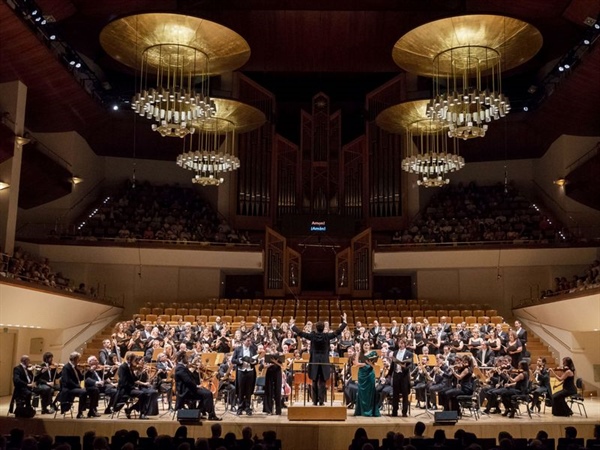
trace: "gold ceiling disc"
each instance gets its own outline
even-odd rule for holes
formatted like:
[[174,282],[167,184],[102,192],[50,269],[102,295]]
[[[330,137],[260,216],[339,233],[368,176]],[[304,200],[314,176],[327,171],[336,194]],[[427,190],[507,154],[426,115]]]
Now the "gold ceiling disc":
[[[205,65],[201,64],[194,68],[193,75],[213,75],[236,70],[245,64],[250,56],[250,48],[245,39],[231,29],[214,22],[191,16],[163,13],[149,13],[129,16],[113,21],[104,27],[100,34],[100,43],[107,53],[122,64],[135,69],[139,69],[143,52],[161,48],[163,53],[169,53],[169,48],[184,51],[185,47],[189,47],[189,53],[199,53],[207,56],[209,63],[208,73]],[[155,69],[161,60],[157,50],[147,58],[150,69]]]
[[[541,48],[544,39],[538,29],[527,23],[517,19],[494,15],[468,15],[443,19],[425,24],[410,31],[400,38],[393,47],[392,56],[396,64],[408,72],[425,76],[432,76],[452,73],[452,64],[464,57],[470,52],[471,57],[486,59],[492,64],[497,57],[496,52],[500,54],[503,71],[519,66],[533,57]],[[444,57],[440,57],[434,71],[433,58],[445,52]],[[447,51],[455,48],[451,55]]]
[[265,123],[266,117],[263,112],[256,108],[241,102],[229,99],[212,98],[216,106],[216,116],[217,120],[213,121],[209,119],[199,122],[192,121],[191,125],[200,129],[209,129],[214,130],[216,128],[222,133],[234,130],[238,134],[248,132],[260,127]]
[[426,113],[426,107],[429,101],[427,100],[417,100],[402,103],[395,105],[384,110],[377,116],[376,122],[379,127],[391,133],[398,134],[405,134],[409,131],[413,132],[434,133],[441,132],[443,129],[439,122],[435,122],[427,118]]

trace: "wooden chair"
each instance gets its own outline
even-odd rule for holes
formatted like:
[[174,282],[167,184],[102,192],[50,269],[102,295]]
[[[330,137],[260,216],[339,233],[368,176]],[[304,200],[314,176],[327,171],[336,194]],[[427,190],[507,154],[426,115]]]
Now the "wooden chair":
[[491,316],[490,319],[490,323],[496,324],[505,322],[502,316],[495,315],[497,316]]
[[461,316],[460,310],[454,309],[450,309],[448,312],[448,316],[450,317]]
[[473,324],[477,323],[477,318],[474,316],[466,316],[465,318],[465,322],[466,322],[468,326],[472,326]]
[[461,324],[464,320],[463,316],[452,316],[452,323],[456,325],[457,324]]
[[188,322],[193,323],[196,321],[196,316],[188,314],[189,315],[184,315],[183,318],[184,322]]
[[152,314],[159,315],[163,314],[164,312],[163,308],[161,307],[153,307],[152,310]]
[[472,310],[468,309],[463,309],[462,311],[461,309],[460,315],[465,316],[463,317],[469,316],[473,316],[473,314]]
[[436,316],[437,318],[437,312],[434,310],[425,310],[423,314],[423,316],[429,317],[430,316]]
[[213,310],[213,315],[218,316],[223,316],[225,314],[225,310],[224,309],[216,308],[214,309]]
[[159,316],[163,322],[169,322],[171,320],[171,316],[164,314],[163,314],[159,315]]
[[184,316],[189,314],[189,310],[190,309],[181,307],[182,308],[177,308],[177,310],[176,314]]
[[148,314],[151,314],[151,309],[146,307],[142,307],[141,309],[140,307],[139,314],[143,316],[144,316]]
[[168,307],[164,309],[164,314],[170,316],[178,314],[176,309],[171,307]]
[[170,320],[174,322],[178,322],[179,320],[183,320],[184,315],[174,314],[170,316]]
[[200,313],[202,315],[204,315],[208,316],[212,315],[212,309],[208,308],[203,308]]
[[145,317],[145,319],[146,321],[154,324],[156,321],[158,317],[156,314],[147,314]]
[[482,309],[475,309],[473,310],[471,315],[478,317],[485,316],[486,316],[485,311]]
[[487,316],[483,315],[485,316],[477,316],[477,323],[480,324],[484,324],[486,319],[487,319],[488,323],[491,323],[490,318],[491,317]]
[[498,316],[498,314],[497,310],[493,309],[490,309],[485,311],[485,315],[488,316],[492,317],[493,316]]
[[200,315],[200,309],[198,308],[189,308],[188,310],[188,314],[191,315],[196,316]]
[[447,309],[438,309],[437,312],[437,316],[440,317],[444,316],[448,317],[449,315],[449,313]]

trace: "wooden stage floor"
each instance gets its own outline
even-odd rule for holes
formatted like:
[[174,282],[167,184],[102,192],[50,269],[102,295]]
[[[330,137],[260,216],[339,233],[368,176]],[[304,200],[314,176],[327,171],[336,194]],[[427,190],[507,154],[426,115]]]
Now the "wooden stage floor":
[[[384,414],[381,418],[353,417],[353,410],[348,410],[348,418],[344,421],[289,421],[285,408],[281,416],[274,416],[258,413],[251,416],[238,416],[233,413],[225,412],[221,404],[217,404],[217,414],[222,417],[223,434],[233,432],[240,438],[242,429],[246,426],[251,426],[254,433],[260,436],[267,430],[274,430],[282,441],[283,450],[308,450],[312,449],[335,450],[346,450],[357,427],[365,427],[370,438],[383,439],[388,431],[402,432],[407,437],[413,434],[414,424],[420,420],[427,425],[426,436],[431,437],[439,425],[434,425],[434,418],[420,409],[413,408],[410,416],[406,418],[393,418]],[[575,406],[575,414],[571,418],[553,417],[549,409],[544,413],[528,418],[526,414],[510,419],[498,415],[482,416],[478,421],[471,417],[462,418],[455,425],[443,426],[447,437],[452,437],[455,431],[460,428],[474,433],[481,438],[497,437],[499,431],[509,431],[514,437],[533,438],[539,430],[545,430],[552,439],[564,436],[564,426],[575,426],[578,430],[578,437],[592,438],[594,426],[600,423],[600,400],[591,397],[585,401],[588,418],[580,416]],[[94,430],[97,436],[111,436],[119,429],[137,429],[143,437],[148,426],[153,425],[158,429],[159,434],[169,434],[173,435],[179,424],[170,413],[144,420],[120,418],[111,420],[108,415],[92,419],[78,419],[64,418],[60,415],[55,418],[51,415],[37,415],[32,419],[15,419],[13,415],[7,417],[9,397],[1,397],[0,402],[0,434],[7,434],[13,427],[25,428],[27,434],[72,435],[83,435],[86,431]],[[205,421],[198,426],[188,426],[188,437],[209,437],[212,422]]]

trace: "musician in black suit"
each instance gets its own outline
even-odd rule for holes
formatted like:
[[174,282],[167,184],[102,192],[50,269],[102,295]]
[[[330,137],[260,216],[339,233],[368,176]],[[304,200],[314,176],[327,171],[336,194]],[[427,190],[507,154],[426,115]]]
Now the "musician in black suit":
[[113,352],[112,343],[110,339],[104,339],[103,342],[103,347],[99,352],[99,361],[100,365],[112,365],[112,360],[111,355]]
[[136,398],[139,400],[131,407],[124,410],[128,419],[130,419],[132,410],[137,410],[140,414],[139,418],[144,420],[148,419],[148,413],[151,407],[151,401],[157,401],[157,391],[151,392],[148,390],[143,390],[138,387],[136,383],[137,379],[134,373],[139,358],[132,352],[128,352],[125,357],[125,361],[119,366],[118,373],[118,378],[117,395],[115,395],[112,407],[115,411],[118,404],[123,402],[125,396]]
[[40,367],[39,372],[35,377],[36,387],[34,388],[34,392],[39,395],[41,400],[42,414],[49,414],[54,413],[54,409],[52,407],[52,399],[54,391],[55,391],[54,384],[57,377],[57,369],[53,363],[53,355],[50,351],[43,354],[43,361]]
[[93,415],[98,416],[97,410],[100,392],[109,398],[108,407],[104,413],[109,414],[113,413],[110,406],[117,391],[116,387],[113,384],[111,377],[114,373],[110,370],[109,366],[103,366],[101,370],[98,359],[94,356],[90,356],[87,361],[88,365],[88,369],[85,373],[85,386],[90,398],[90,411],[89,415]]
[[175,379],[177,395],[176,409],[182,408],[184,400],[200,401],[203,412],[208,413],[208,420],[218,421],[222,420],[215,415],[213,395],[211,391],[199,385],[188,367],[188,359],[185,351],[180,351],[177,355],[177,364],[175,368]]
[[493,365],[495,356],[494,352],[489,348],[487,342],[483,341],[480,348],[477,352],[476,359],[479,366],[487,367],[491,367]]
[[258,361],[257,354],[257,349],[252,343],[252,339],[249,334],[244,340],[241,346],[236,347],[232,356],[232,363],[237,367],[236,378],[238,406],[237,415],[241,415],[244,411],[248,415],[252,415],[251,405],[252,393],[253,395],[256,379],[256,372],[254,367]]
[[515,332],[517,335],[517,339],[521,342],[522,348],[521,356],[524,357],[529,357],[529,353],[526,348],[528,336],[527,337],[527,332],[522,326],[521,322],[517,319],[514,323],[515,328]]
[[392,399],[392,412],[391,416],[397,417],[398,413],[400,397],[402,397],[402,416],[407,417],[408,413],[410,386],[410,375],[413,358],[413,354],[410,350],[406,349],[406,340],[400,337],[397,342],[398,348],[392,355],[393,357],[388,374],[392,379],[392,386],[393,390]]
[[[83,375],[77,367],[80,360],[81,356],[78,352],[72,352],[69,357],[69,362],[64,365],[61,374],[61,390],[58,399],[61,404],[61,413],[64,413],[70,409],[70,405],[73,401],[75,397],[79,397],[78,411],[77,418],[84,418],[83,414],[85,410],[88,397],[88,393],[85,389],[81,387],[81,383],[84,379]],[[90,409],[87,417],[97,417]]]
[[342,323],[338,329],[333,332],[325,333],[324,331],[325,325],[321,320],[315,324],[316,331],[309,333],[304,332],[294,325],[295,322],[293,318],[290,319],[290,325],[293,331],[302,338],[311,342],[309,364],[309,377],[312,381],[312,399],[314,405],[324,405],[326,394],[326,381],[330,376],[331,368],[329,365],[329,352],[331,340],[340,335],[347,325],[347,317],[345,313],[342,316]]
[[[28,367],[30,363],[29,355],[23,355],[20,359],[20,363],[13,368],[13,381],[14,387],[13,398],[18,401],[25,403],[30,407],[31,399],[35,386],[33,374],[28,371]],[[12,401],[8,412],[13,412],[13,405]]]

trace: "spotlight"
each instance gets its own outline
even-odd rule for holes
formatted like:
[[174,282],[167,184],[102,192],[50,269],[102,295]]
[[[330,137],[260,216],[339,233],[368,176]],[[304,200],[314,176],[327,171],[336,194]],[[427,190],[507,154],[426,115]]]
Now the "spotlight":
[[584,39],[583,43],[585,44],[583,45],[590,45],[590,40],[588,39]]
[[115,111],[119,110],[119,106],[116,104],[115,103],[112,107],[113,111]]
[[56,39],[56,35],[55,34],[51,34],[49,37],[50,40],[54,40]]
[[595,22],[594,27],[597,31],[598,30],[600,29],[600,24],[596,23]]
[[524,106],[523,109],[523,111],[528,112],[526,111],[530,111],[529,110],[528,106]]
[[570,65],[569,64],[565,64],[564,67],[566,69],[570,69]]
[[81,68],[81,64],[82,63],[78,62],[75,64],[75,68]]
[[41,25],[46,25],[47,23],[46,19],[44,19],[41,21]]
[[70,60],[69,63],[69,65],[74,66],[76,63],[76,61],[74,60]]
[[31,16],[34,16],[38,14],[38,10],[36,9],[35,9],[31,12]]
[[559,66],[558,69],[561,73],[562,72],[566,69],[562,66]]

